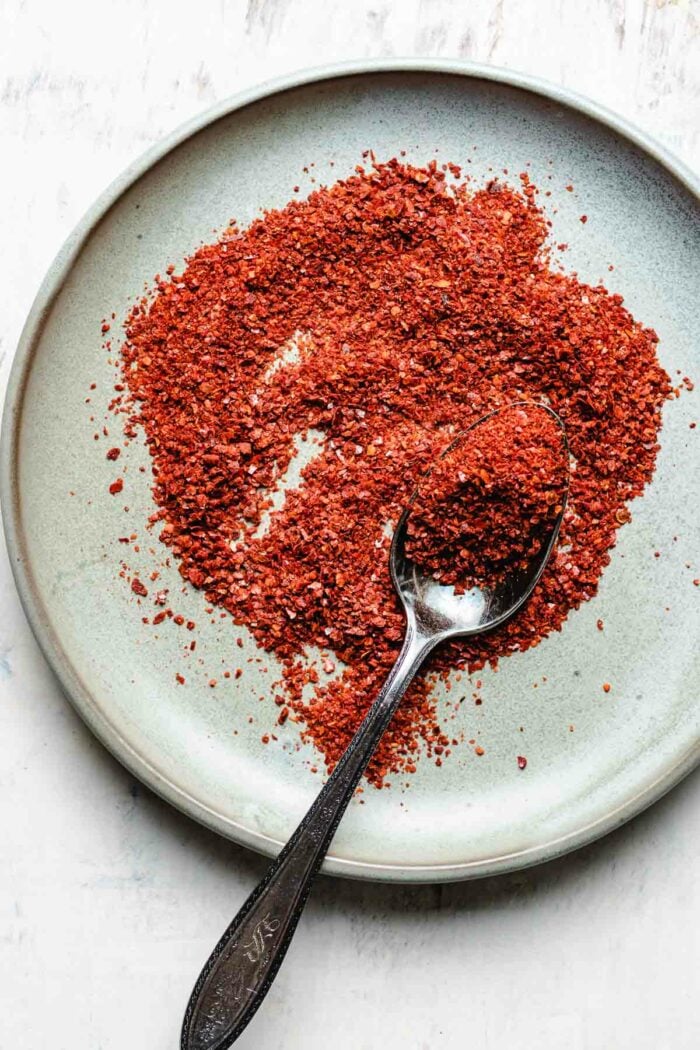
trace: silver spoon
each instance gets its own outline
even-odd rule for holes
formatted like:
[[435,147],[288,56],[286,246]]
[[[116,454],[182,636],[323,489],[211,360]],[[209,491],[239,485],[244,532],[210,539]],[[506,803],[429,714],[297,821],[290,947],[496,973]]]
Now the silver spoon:
[[[445,640],[472,635],[498,627],[521,608],[532,592],[543,571],[556,542],[568,493],[568,471],[562,487],[562,508],[538,557],[522,570],[494,588],[474,588],[460,595],[422,572],[405,554],[406,524],[415,492],[395,528],[390,555],[391,576],[407,617],[404,645],[383,687],[347,749],[305,817],[216,945],[196,982],[184,1016],[180,1050],[225,1050],[236,1040],[259,1007],[281,965],[316,876],[349,801],[405,691],[430,652]],[[562,444],[567,447],[563,423],[557,414],[545,406],[527,402],[516,403],[549,412],[561,426]],[[446,450],[445,455],[471,431],[496,413],[489,413],[461,434]]]

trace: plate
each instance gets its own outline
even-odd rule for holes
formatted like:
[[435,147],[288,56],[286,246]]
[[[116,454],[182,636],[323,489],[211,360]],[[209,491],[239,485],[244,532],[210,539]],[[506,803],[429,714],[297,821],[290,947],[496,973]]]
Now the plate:
[[[446,62],[375,62],[304,73],[237,97],[177,131],[128,170],[91,209],[53,264],[31,311],[14,364],[4,419],[1,492],[9,547],[18,586],[36,636],[76,708],[102,741],[134,774],[183,811],[226,836],[271,855],[289,835],[321,785],[309,768],[310,751],[260,743],[274,716],[268,700],[275,661],[245,664],[245,674],[210,690],[207,680],[233,658],[235,633],[230,622],[207,614],[201,593],[183,594],[179,609],[198,622],[198,663],[190,660],[186,689],[173,680],[183,658],[183,632],[147,629],[117,566],[124,552],[117,538],[130,528],[141,535],[152,507],[145,449],[138,440],[129,447],[129,514],[105,494],[114,473],[94,438],[114,375],[101,344],[100,322],[114,310],[120,319],[142,286],[235,218],[244,225],[265,208],[285,205],[297,184],[305,191],[349,174],[368,147],[385,160],[405,149],[410,160],[470,161],[475,177],[526,170],[544,191],[555,241],[569,242],[566,267],[621,294],[636,317],[659,331],[661,360],[672,377],[699,377],[695,310],[700,297],[700,230],[697,186],[677,162],[618,118],[566,92],[507,72]],[[483,706],[464,705],[464,729],[480,738],[485,756],[459,747],[441,769],[424,760],[410,782],[354,799],[332,846],[326,871],[361,878],[406,881],[455,880],[499,872],[551,858],[608,832],[652,802],[690,770],[699,757],[698,678],[698,514],[700,483],[692,422],[700,417],[697,393],[687,391],[666,406],[657,474],[620,536],[597,597],[571,616],[562,631],[534,649],[502,661],[498,672],[481,672]],[[182,584],[174,565],[162,575],[163,587]],[[527,756],[527,770],[518,769],[516,755]],[[244,636],[244,659],[256,651]]]

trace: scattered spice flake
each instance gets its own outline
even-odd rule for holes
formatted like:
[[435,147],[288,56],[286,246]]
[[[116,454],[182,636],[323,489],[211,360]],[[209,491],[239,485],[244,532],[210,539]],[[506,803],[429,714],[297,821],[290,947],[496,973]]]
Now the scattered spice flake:
[[131,588],[132,592],[139,596],[143,597],[147,597],[148,593],[147,589],[143,583],[138,577],[134,577],[131,582]]
[[117,447],[113,447],[108,450],[106,454],[107,460],[114,461],[118,459],[121,453],[121,449]]
[[476,746],[474,749],[476,755],[478,756],[482,756],[486,753],[485,752],[484,748],[480,746]]
[[588,220],[588,216],[584,214],[580,216],[580,221],[582,224],[586,224]]
[[524,770],[527,766],[527,758],[523,756],[517,756],[517,764],[519,769]]
[[176,673],[175,676],[176,680],[180,685],[184,685],[186,680],[185,679],[180,673]]
[[611,686],[609,682],[604,682],[602,687],[604,692],[608,694],[611,690]]
[[122,478],[118,478],[109,485],[109,493],[113,495],[119,494],[123,489],[124,483]]
[[214,688],[216,687],[217,683],[217,679],[215,678],[211,678],[208,683],[209,687],[213,689]]
[[[472,673],[559,630],[570,611],[594,595],[620,525],[615,513],[642,491],[654,472],[662,405],[671,387],[656,357],[657,334],[637,323],[617,296],[550,267],[547,220],[526,175],[516,189],[494,179],[483,189],[449,185],[435,162],[421,168],[395,161],[357,169],[356,175],[287,205],[195,252],[181,273],[163,277],[129,315],[113,409],[125,421],[128,438],[142,425],[150,451],[161,532],[184,577],[282,661],[284,697],[304,736],[333,768],[395,659],[403,634],[403,618],[389,579],[386,523],[395,521],[420,476],[459,431],[492,409],[517,400],[547,400],[564,419],[575,465],[560,543],[529,603],[516,618],[486,637],[456,641],[434,654],[426,673],[442,678],[458,667]],[[430,678],[422,674],[413,684],[374,756],[367,778],[380,787],[388,773],[409,772],[421,754],[449,742],[439,726]],[[260,528],[276,486],[297,453],[296,439],[311,432],[322,438],[297,487],[286,490],[283,506]],[[313,646],[331,654],[340,672],[322,683],[304,655]]]
[[602,619],[598,619],[596,622],[597,629],[600,631],[604,631],[604,622]]

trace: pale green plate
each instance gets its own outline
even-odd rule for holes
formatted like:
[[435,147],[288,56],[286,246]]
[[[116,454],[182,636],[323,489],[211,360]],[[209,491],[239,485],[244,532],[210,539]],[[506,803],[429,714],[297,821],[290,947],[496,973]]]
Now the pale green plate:
[[[287,723],[277,744],[260,744],[277,711],[266,696],[275,671],[248,664],[240,681],[222,679],[223,667],[240,663],[230,622],[209,623],[201,593],[186,594],[177,606],[198,622],[198,663],[184,661],[182,630],[144,628],[128,587],[115,574],[124,549],[116,539],[130,528],[144,538],[144,521],[152,509],[148,478],[135,467],[147,459],[139,442],[129,448],[128,516],[105,492],[115,473],[87,418],[94,406],[101,412],[113,375],[101,347],[100,320],[114,310],[120,315],[154,273],[181,259],[233,218],[245,224],[263,208],[285,205],[295,185],[312,188],[305,164],[320,182],[348,175],[367,147],[386,160],[404,148],[412,161],[471,159],[475,176],[527,170],[548,197],[554,240],[570,243],[566,266],[621,293],[636,317],[656,328],[666,370],[700,378],[696,316],[700,254],[697,187],[679,164],[620,119],[563,91],[516,75],[462,64],[404,61],[368,63],[306,73],[242,95],[180,129],[128,170],[91,209],[51,268],[27,321],[12,374],[4,423],[1,493],[10,552],[22,600],[40,644],[77,709],[104,743],[139,777],[180,809],[235,840],[271,854],[286,839],[321,785],[309,768],[310,750],[294,751],[295,728]],[[699,754],[698,683],[698,517],[700,478],[692,420],[700,419],[697,393],[686,393],[666,407],[657,475],[623,531],[597,598],[571,616],[563,631],[530,652],[503,661],[498,673],[483,673],[483,706],[466,701],[453,727],[483,744],[484,757],[459,747],[442,768],[422,761],[409,789],[366,790],[363,804],[353,803],[335,840],[327,871],[369,879],[437,881],[473,877],[542,861],[603,835],[648,805],[691,769]],[[154,564],[145,554],[128,560],[145,572]],[[175,590],[180,580],[174,567],[162,579]],[[92,405],[84,404],[91,381],[97,383]],[[175,684],[176,670],[187,676],[186,688]],[[517,769],[518,754],[527,756],[527,770]]]

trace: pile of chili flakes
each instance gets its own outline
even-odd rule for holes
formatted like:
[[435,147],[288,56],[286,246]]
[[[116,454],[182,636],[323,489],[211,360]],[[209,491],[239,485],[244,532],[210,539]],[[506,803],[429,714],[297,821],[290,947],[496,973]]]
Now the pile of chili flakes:
[[[438,725],[430,678],[461,668],[472,672],[514,651],[527,649],[561,626],[569,612],[594,595],[619,526],[630,517],[625,503],[642,492],[654,470],[663,401],[670,395],[669,379],[656,358],[657,335],[634,320],[619,297],[552,268],[547,245],[548,224],[526,175],[517,189],[495,181],[472,191],[454,165],[419,168],[392,159],[264,215],[244,230],[231,226],[217,243],[196,250],[182,273],[169,272],[129,315],[121,360],[129,431],[141,424],[151,455],[161,537],[178,560],[182,576],[251,632],[260,646],[278,657],[284,670],[270,720],[291,718],[332,768],[374,698],[401,645],[404,621],[387,572],[391,529],[422,472],[462,429],[492,409],[516,400],[545,401],[564,419],[573,460],[569,499],[559,545],[530,601],[517,617],[495,633],[443,647],[405,697],[368,770],[369,781],[380,787],[389,773],[412,772],[421,752],[441,761],[455,742]],[[296,486],[279,491],[300,447],[313,452]]]
[[535,559],[541,558],[543,545],[551,541],[552,531],[565,503],[569,471],[568,452],[562,428],[550,412],[531,403],[519,403],[486,417],[458,439],[419,483],[406,524],[405,552],[409,558],[439,582],[452,585],[458,594],[473,586],[492,587],[528,568]]

